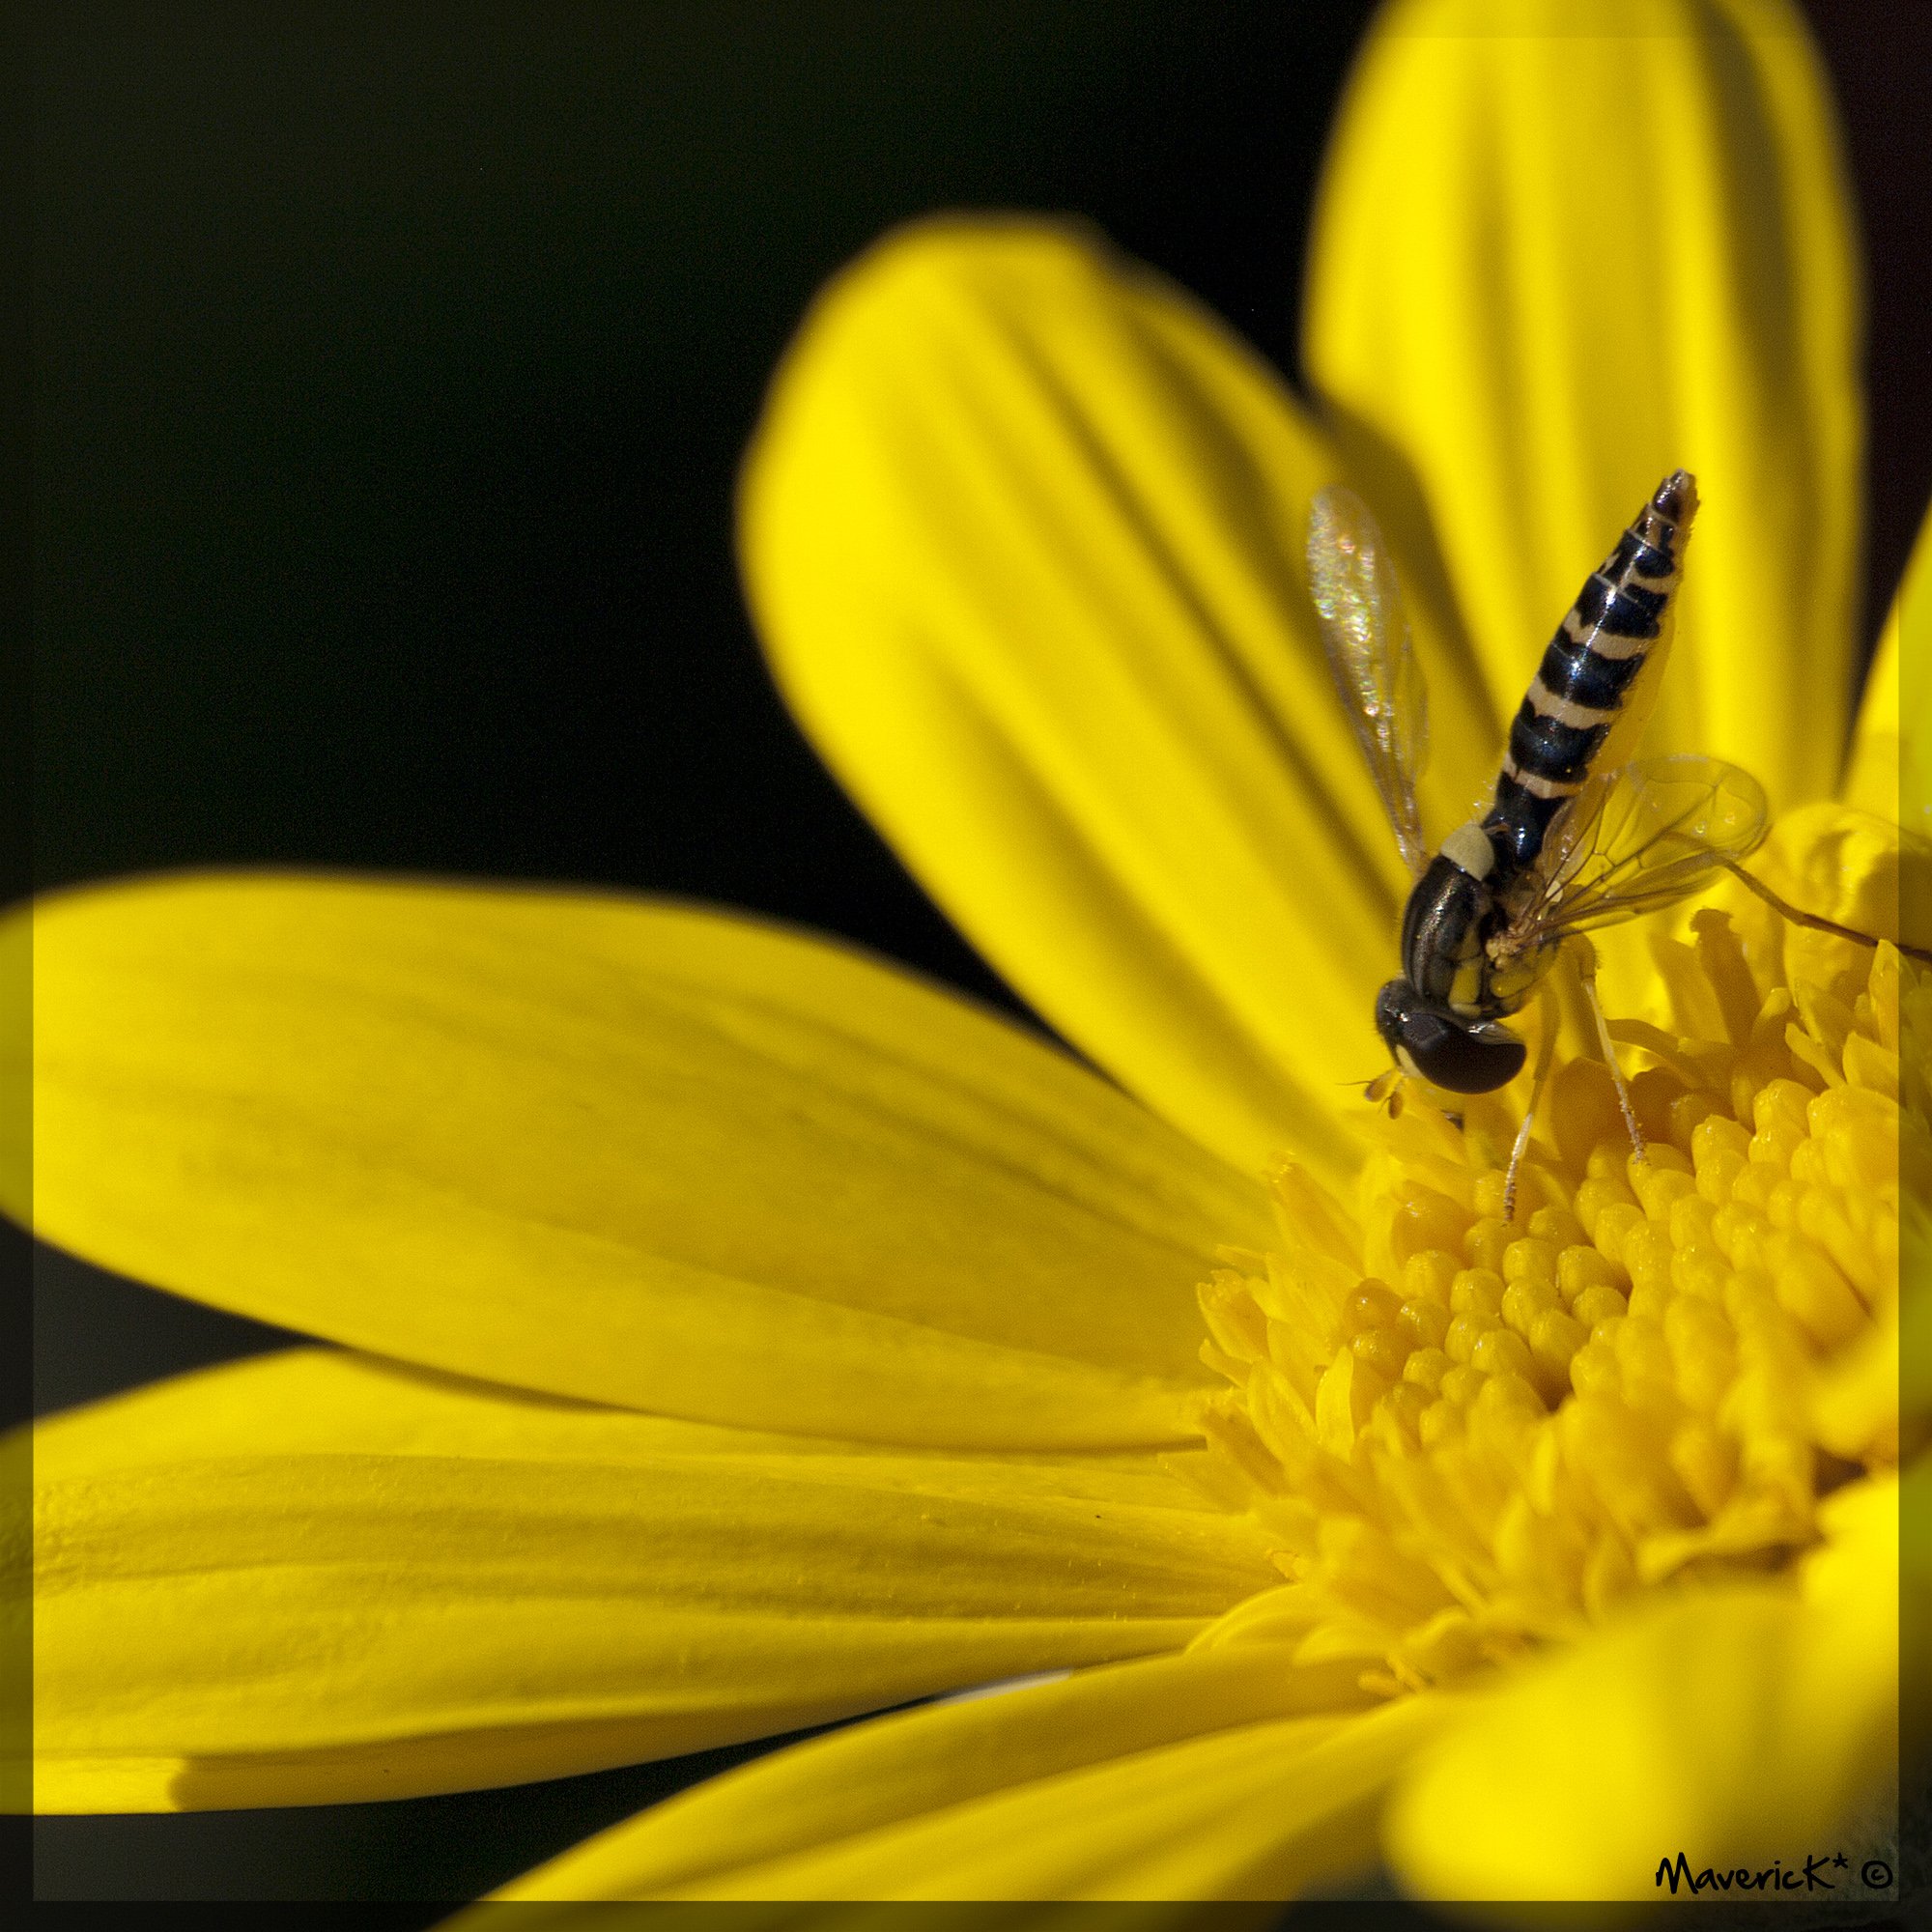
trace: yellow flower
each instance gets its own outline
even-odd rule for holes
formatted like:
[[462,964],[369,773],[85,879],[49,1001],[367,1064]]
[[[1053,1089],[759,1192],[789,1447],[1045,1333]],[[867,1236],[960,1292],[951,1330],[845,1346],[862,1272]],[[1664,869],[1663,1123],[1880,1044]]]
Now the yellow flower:
[[[399,1796],[555,1775],[757,1736],[1020,1673],[1071,1673],[924,1706],[764,1758],[596,1838],[509,1896],[1275,1898],[1327,1882],[1378,1849],[1439,1896],[1655,1896],[1657,1866],[1889,1849],[1900,1450],[1919,1452],[1923,1373],[1898,1397],[1899,1238],[1922,1240],[1932,981],[1897,953],[1788,930],[1734,891],[1667,932],[1611,935],[1605,963],[1652,1159],[1634,1165],[1605,1074],[1569,1041],[1514,1226],[1500,1221],[1499,1162],[1521,1094],[1383,1122],[1351,1084],[1405,879],[1326,684],[1298,558],[1314,492],[1339,478],[1376,502],[1413,602],[1439,756],[1424,797],[1439,835],[1489,776],[1538,643],[1658,475],[1695,469],[1705,502],[1657,729],[1765,780],[1786,816],[1763,863],[1787,895],[1874,930],[1895,919],[1896,835],[1827,804],[1849,738],[1859,419],[1856,278],[1829,109],[1788,10],[1771,0],[1618,0],[1612,35],[1470,32],[1456,0],[1406,0],[1373,36],[1346,104],[1316,224],[1303,406],[1202,311],[1079,235],[1024,221],[939,223],[887,242],[818,304],[779,376],[742,504],[747,579],[775,667],[804,724],[934,895],[1025,995],[1132,1098],[904,973],[718,912],[552,894],[271,878],[172,879],[44,902],[33,922],[35,1171],[8,1162],[8,1205],[48,1237],[119,1270],[346,1345],[220,1369],[43,1425],[37,1436],[36,1799],[43,1809],[139,1809]],[[1840,797],[1925,823],[1900,693],[1925,660],[1932,540],[1921,538]],[[1506,10],[1523,27],[1579,23],[1577,0]]]

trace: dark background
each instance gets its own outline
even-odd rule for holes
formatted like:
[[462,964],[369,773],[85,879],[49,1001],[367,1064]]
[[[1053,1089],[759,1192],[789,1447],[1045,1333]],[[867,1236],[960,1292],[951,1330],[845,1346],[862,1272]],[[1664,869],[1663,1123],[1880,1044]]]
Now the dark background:
[[[947,206],[1075,210],[1191,288],[1292,374],[1306,213],[1332,104],[1368,6],[1163,0],[609,4],[376,10],[64,5],[30,36],[31,229],[32,870],[37,887],[162,867],[240,861],[581,881],[732,902],[850,936],[1009,1008],[1012,1005],[822,773],[770,690],[738,598],[730,543],[731,481],[770,368],[817,284],[894,221]],[[460,1899],[745,1751],[514,1790],[360,1807],[37,1823],[41,1897]],[[1932,115],[1932,7],[1864,3],[1813,8],[1847,119],[1872,271],[1870,629],[1882,613],[1932,483],[1932,213],[1921,149]],[[35,1265],[34,1407],[43,1411],[282,1338],[43,1253]]]

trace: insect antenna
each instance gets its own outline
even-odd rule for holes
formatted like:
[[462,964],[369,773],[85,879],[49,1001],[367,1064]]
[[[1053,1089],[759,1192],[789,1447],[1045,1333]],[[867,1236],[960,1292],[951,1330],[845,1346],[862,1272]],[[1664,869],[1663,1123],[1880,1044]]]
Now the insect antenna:
[[1402,1110],[1405,1076],[1400,1067],[1391,1065],[1382,1069],[1363,1090],[1364,1098],[1376,1105],[1386,1103],[1389,1118],[1393,1120],[1399,1117]]
[[[1872,948],[1880,943],[1877,937],[1790,905],[1762,881],[1737,862],[1726,860],[1724,866],[1745,887],[1788,922]],[[1902,953],[1924,963],[1932,963],[1932,951],[1895,940],[1896,949]]]

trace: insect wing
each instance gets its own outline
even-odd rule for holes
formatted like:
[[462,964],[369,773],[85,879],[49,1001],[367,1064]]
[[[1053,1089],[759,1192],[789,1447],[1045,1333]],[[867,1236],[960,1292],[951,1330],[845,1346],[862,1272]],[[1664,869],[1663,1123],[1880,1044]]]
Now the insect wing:
[[1311,593],[1318,611],[1332,679],[1342,697],[1403,857],[1417,876],[1429,863],[1414,788],[1427,753],[1427,691],[1412,644],[1392,564],[1366,505],[1348,490],[1328,487],[1316,496],[1310,511],[1307,558]]
[[1718,872],[1747,856],[1764,838],[1769,816],[1768,803],[1759,782],[1743,769],[1707,756],[1686,755],[1639,761],[1593,779],[1551,831],[1526,901],[1510,923],[1511,943],[1521,950],[1665,907],[1708,886]]

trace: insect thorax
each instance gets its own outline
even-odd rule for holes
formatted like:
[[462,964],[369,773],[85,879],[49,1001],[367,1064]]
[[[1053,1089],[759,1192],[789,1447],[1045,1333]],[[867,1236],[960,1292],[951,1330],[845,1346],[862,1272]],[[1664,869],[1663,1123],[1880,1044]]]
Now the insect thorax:
[[1444,855],[1437,854],[1417,881],[1406,906],[1401,950],[1408,982],[1427,1000],[1439,1006],[1467,1009],[1469,991],[1487,972],[1486,930],[1492,922],[1493,898],[1487,885]]
[[1511,945],[1510,866],[1487,866],[1488,840],[1479,829],[1470,825],[1452,835],[1412,889],[1405,913],[1401,951],[1408,982],[1427,1000],[1467,1018],[1495,1018],[1518,1011],[1550,964],[1551,949],[1545,944],[1522,949]]

